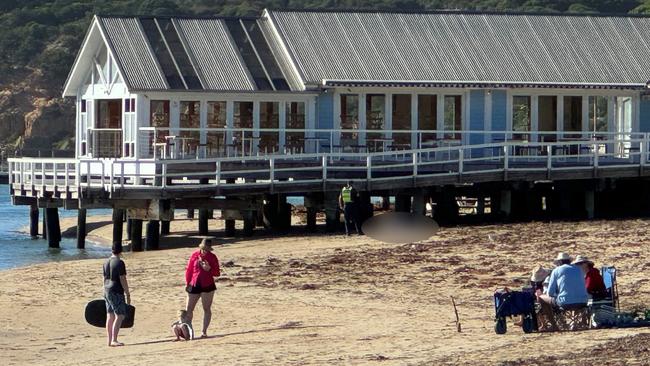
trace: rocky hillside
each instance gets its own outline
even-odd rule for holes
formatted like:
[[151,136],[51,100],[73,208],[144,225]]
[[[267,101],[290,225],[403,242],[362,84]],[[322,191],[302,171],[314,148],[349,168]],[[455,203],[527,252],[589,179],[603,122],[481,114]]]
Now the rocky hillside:
[[93,14],[132,15],[140,14],[155,15],[254,15],[264,8],[347,9],[351,8],[417,10],[452,9],[538,11],[555,12],[650,12],[650,0],[583,0],[579,1],[563,0],[193,0],[116,0],[108,1],[86,0],[33,0],[22,2],[11,0],[0,0],[0,149],[10,154],[18,149],[46,151],[73,147],[74,115],[73,101],[61,99],[62,86]]

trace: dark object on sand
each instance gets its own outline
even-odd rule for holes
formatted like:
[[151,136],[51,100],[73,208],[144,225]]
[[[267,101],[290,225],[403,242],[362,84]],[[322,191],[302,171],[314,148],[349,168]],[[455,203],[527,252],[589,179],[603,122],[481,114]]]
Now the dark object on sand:
[[519,315],[523,316],[522,323],[522,328],[525,333],[529,333],[536,330],[537,324],[534,305],[535,301],[535,297],[533,293],[529,292],[515,291],[510,291],[506,289],[495,291],[494,295],[495,317],[495,331],[498,335],[507,333],[506,317],[518,316]]
[[461,324],[460,322],[458,313],[454,298],[453,299],[453,295],[451,298],[454,309],[455,315],[456,320],[457,332],[461,333]]
[[[97,299],[91,301],[86,305],[85,310],[85,320],[91,325],[102,328],[106,327],[106,323],[107,317],[105,299]],[[127,307],[127,314],[120,328],[129,328],[133,327],[134,323],[135,313],[135,307],[129,304]]]
[[369,219],[363,224],[362,229],[363,233],[372,238],[387,243],[408,243],[420,241],[428,239],[436,233],[439,227],[434,220],[426,216],[402,212],[390,212],[375,216]]

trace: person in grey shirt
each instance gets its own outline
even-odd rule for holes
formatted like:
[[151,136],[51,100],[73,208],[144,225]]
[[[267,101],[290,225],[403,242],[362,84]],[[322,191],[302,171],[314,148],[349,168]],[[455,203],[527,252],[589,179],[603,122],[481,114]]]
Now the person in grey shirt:
[[106,303],[107,319],[106,325],[108,340],[108,346],[113,347],[125,345],[118,341],[118,336],[121,325],[127,313],[127,306],[130,302],[130,295],[129,288],[126,276],[126,267],[124,261],[120,258],[122,250],[122,245],[114,245],[112,248],[112,256],[103,264],[104,290],[104,298]]

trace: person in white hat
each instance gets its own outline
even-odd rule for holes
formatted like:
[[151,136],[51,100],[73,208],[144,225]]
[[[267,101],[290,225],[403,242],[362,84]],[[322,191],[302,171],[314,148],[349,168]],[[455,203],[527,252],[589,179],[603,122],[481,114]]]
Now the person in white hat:
[[531,282],[531,286],[535,291],[539,290],[543,290],[544,286],[544,282],[551,272],[541,266],[537,266],[532,272],[530,280]]
[[600,272],[594,267],[594,263],[586,257],[578,255],[572,263],[574,265],[580,267],[585,277],[585,284],[588,294],[595,300],[599,300],[605,298],[607,295],[607,290]]
[[560,252],[553,262],[557,266],[550,274],[548,287],[545,293],[537,293],[538,299],[543,306],[560,307],[586,305],[588,300],[584,277],[580,268],[571,264],[572,260],[570,256],[566,253]]

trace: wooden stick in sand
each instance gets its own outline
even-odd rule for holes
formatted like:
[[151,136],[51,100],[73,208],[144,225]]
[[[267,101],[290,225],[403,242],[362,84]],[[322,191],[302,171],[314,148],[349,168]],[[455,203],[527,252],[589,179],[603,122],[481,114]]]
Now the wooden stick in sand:
[[454,298],[451,295],[451,298],[454,309],[456,320],[457,331],[460,333],[461,331],[461,324],[460,322],[458,313]]

